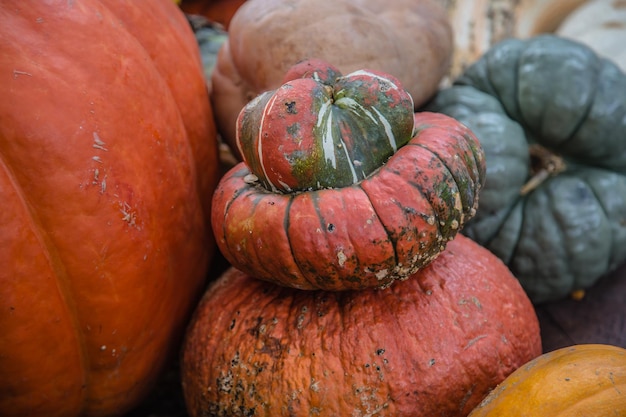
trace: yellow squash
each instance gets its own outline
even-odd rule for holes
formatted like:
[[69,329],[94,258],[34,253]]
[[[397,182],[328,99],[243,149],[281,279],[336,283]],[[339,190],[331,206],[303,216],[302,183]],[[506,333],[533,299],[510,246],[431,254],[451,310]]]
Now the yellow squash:
[[582,344],[563,348],[543,354],[519,368],[511,374],[499,385],[470,413],[469,417],[494,417],[498,416],[517,417],[573,417],[592,416],[597,417],[626,416],[626,349],[616,346],[600,344]]

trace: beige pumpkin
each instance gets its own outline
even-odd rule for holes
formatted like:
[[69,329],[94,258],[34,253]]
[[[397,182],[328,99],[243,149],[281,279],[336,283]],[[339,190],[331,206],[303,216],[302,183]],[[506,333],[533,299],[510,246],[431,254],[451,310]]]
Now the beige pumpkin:
[[612,0],[591,0],[582,5],[567,16],[557,29],[556,33],[560,35],[583,43],[595,50],[598,54],[615,62],[622,70],[626,71],[626,1]]
[[446,8],[451,24],[454,29],[454,50],[453,59],[448,78],[452,79],[459,75],[467,66],[476,60],[494,44],[508,37],[526,38],[541,33],[553,33],[567,16],[586,0],[474,0],[468,1],[436,0]]
[[212,77],[212,101],[218,129],[224,141],[234,148],[236,118],[245,104],[260,93],[281,86],[283,76],[290,67],[303,60],[315,58],[325,60],[346,74],[358,69],[367,68],[391,74],[400,80],[413,98],[416,108],[433,95],[449,67],[452,51],[452,32],[444,8],[433,0],[396,0],[390,3],[377,0],[337,0],[315,1],[293,0],[248,0],[235,13],[229,27],[229,40],[220,50]]

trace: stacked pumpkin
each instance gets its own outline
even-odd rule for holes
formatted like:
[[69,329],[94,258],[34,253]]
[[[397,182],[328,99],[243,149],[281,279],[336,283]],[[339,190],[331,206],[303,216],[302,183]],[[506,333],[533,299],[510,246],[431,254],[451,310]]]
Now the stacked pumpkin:
[[[498,258],[458,232],[475,215],[485,178],[485,159],[480,143],[468,128],[446,115],[414,111],[423,102],[404,88],[404,80],[378,68],[364,67],[344,72],[328,60],[306,59],[284,71],[276,87],[262,92],[241,107],[236,119],[234,145],[243,160],[224,175],[213,197],[212,224],[218,246],[232,267],[211,284],[200,303],[188,330],[182,352],[182,382],[190,415],[323,415],[466,416],[495,386],[518,367],[542,353],[538,324],[532,305],[516,279]],[[436,17],[433,22],[446,22],[444,10],[422,1]],[[434,92],[446,69],[431,83],[413,87],[417,90]],[[223,77],[220,53],[213,81]],[[231,43],[237,23],[238,13],[231,23]],[[241,6],[243,16],[254,1]]]

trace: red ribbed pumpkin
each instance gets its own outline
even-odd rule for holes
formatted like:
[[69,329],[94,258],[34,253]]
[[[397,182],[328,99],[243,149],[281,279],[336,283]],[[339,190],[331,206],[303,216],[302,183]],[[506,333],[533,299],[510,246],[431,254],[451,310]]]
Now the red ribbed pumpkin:
[[532,305],[516,279],[497,257],[464,236],[458,235],[434,262],[408,279],[387,289],[337,292],[303,291],[272,285],[231,268],[208,289],[192,320],[183,346],[182,377],[185,398],[190,416],[363,416],[370,415],[399,417],[466,416],[488,392],[518,367],[541,354],[541,342],[538,323]]
[[194,35],[182,13],[171,0],[145,3],[109,0],[56,1],[5,1],[0,11],[0,197],[0,406],[1,416],[119,416],[139,402],[152,386],[169,357],[178,349],[183,329],[203,285],[214,242],[209,229],[210,197],[217,183],[218,167],[216,136],[209,99]]
[[342,76],[336,68],[317,60],[308,71],[303,63],[286,75],[291,79],[278,89],[263,94],[243,108],[238,121],[238,144],[244,159],[223,177],[214,196],[212,223],[219,247],[231,264],[254,277],[301,289],[345,290],[388,286],[397,279],[404,279],[433,260],[475,212],[485,173],[482,147],[469,129],[450,117],[433,113],[413,113],[410,96],[392,75],[363,70]]

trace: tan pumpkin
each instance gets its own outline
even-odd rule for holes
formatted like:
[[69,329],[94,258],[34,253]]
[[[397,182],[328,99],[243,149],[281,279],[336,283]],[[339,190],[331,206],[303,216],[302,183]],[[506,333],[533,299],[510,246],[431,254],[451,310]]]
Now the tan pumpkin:
[[548,416],[568,417],[590,416],[626,416],[626,349],[617,346],[598,344],[582,344],[558,349],[544,354],[524,365],[511,374],[472,411],[469,417],[501,417]]
[[423,104],[436,90],[441,79],[448,70],[452,51],[452,32],[444,9],[433,0],[397,0],[393,2],[382,2],[378,0],[334,0],[316,1],[294,0],[247,0],[237,11],[230,22],[228,42],[220,50],[212,77],[212,100],[219,132],[236,154],[235,129],[237,116],[245,104],[262,92],[278,88],[287,70],[298,62],[307,59],[322,59],[337,67],[344,74],[363,68],[385,72],[399,79],[412,96],[416,106]]
[[346,292],[303,291],[270,284],[249,276],[233,268],[212,284],[204,296],[188,329],[182,355],[182,380],[186,402],[191,416],[375,416],[466,416],[488,392],[518,367],[542,353],[538,323],[533,307],[518,282],[500,260],[470,239],[458,235],[434,262],[405,281],[399,282],[384,290],[365,290]]
[[451,24],[454,29],[454,46],[453,61],[448,75],[448,79],[454,79],[495,44],[507,38],[514,37],[523,39],[537,34],[554,32],[566,17],[587,0],[468,0],[462,1],[436,0],[446,8]]
[[154,1],[149,3],[112,0],[50,1],[3,1],[0,16],[0,221],[0,415],[38,417],[111,416],[123,414],[142,400],[179,346],[181,335],[203,285],[214,245],[209,223],[211,196],[217,182],[218,166],[215,128],[195,38],[183,14],[171,0]]
[[556,30],[557,34],[580,42],[590,47],[603,57],[613,60],[626,73],[626,49],[624,45],[626,38],[626,2],[613,0],[589,0],[573,11],[563,20]]

